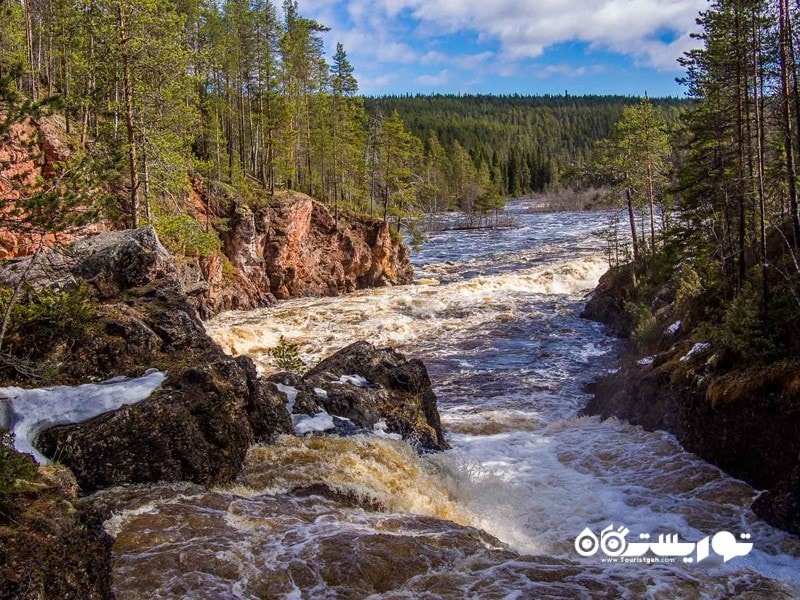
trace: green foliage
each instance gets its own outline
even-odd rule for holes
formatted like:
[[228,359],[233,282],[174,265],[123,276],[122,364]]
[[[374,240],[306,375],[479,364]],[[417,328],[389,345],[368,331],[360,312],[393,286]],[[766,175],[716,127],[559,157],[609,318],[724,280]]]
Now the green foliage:
[[[516,196],[558,188],[562,183],[561,174],[568,170],[583,171],[590,161],[595,141],[609,136],[623,109],[637,102],[636,98],[616,96],[560,96],[419,95],[366,98],[366,109],[371,116],[387,115],[396,109],[409,129],[417,138],[426,140],[426,150],[431,157],[436,157],[438,148],[432,148],[430,140],[433,136],[450,161],[457,158],[456,143],[466,150],[476,171],[485,163],[500,196]],[[673,99],[651,101],[665,123],[673,124],[688,104],[684,101]]]
[[20,482],[32,479],[37,474],[37,466],[30,456],[17,452],[13,446],[13,436],[6,429],[0,429],[0,501],[4,500],[8,495],[16,490]]
[[[29,287],[24,289],[11,311],[6,340],[12,351],[18,354],[25,354],[45,349],[49,344],[65,340],[69,341],[81,335],[93,322],[97,307],[94,299],[86,287],[79,287],[66,291],[36,290]],[[13,293],[12,289],[0,288],[0,314],[4,314]]]
[[275,361],[280,368],[284,370],[298,372],[306,369],[306,365],[299,356],[299,348],[298,344],[288,341],[282,334],[276,347],[269,349],[268,353]]
[[641,353],[648,354],[656,351],[662,335],[662,331],[655,317],[647,305],[639,302],[630,302],[625,305],[625,311],[628,318],[633,325],[631,337],[637,348]]
[[683,264],[680,270],[676,292],[675,307],[677,313],[682,314],[686,312],[690,309],[692,304],[705,290],[699,275],[689,264]]
[[721,326],[717,331],[715,342],[734,353],[744,361],[768,359],[776,354],[779,349],[778,341],[774,333],[769,326],[765,326],[760,295],[753,286],[748,283],[727,306]]
[[207,232],[195,218],[186,214],[178,214],[174,215],[161,215],[156,219],[155,227],[159,237],[172,252],[188,256],[196,256],[205,257],[219,252],[221,248],[221,242],[214,229]]

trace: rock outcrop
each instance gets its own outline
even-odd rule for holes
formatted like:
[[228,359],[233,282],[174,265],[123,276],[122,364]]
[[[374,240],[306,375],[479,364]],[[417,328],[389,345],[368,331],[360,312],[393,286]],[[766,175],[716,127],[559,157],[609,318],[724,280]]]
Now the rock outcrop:
[[419,360],[409,360],[399,352],[388,348],[378,349],[366,342],[356,342],[322,361],[301,378],[287,378],[285,374],[274,375],[274,380],[296,387],[299,392],[294,409],[296,413],[313,415],[323,410],[331,415],[344,418],[360,429],[370,431],[381,421],[385,422],[385,432],[397,434],[420,451],[444,450],[448,447],[444,438],[434,392],[425,365]]
[[[764,367],[751,366],[725,367],[721,352],[708,345],[696,345],[688,326],[681,325],[678,331],[670,331],[668,327],[676,318],[662,307],[655,311],[663,334],[655,345],[662,350],[644,360],[624,360],[619,371],[596,382],[594,397],[583,411],[587,414],[621,418],[650,430],[661,429],[673,433],[685,448],[758,488],[766,490],[753,505],[755,512],[778,527],[800,535],[800,436],[800,380],[795,363],[787,362]],[[596,306],[613,307],[626,292],[611,286],[600,286],[592,301]],[[617,328],[624,328],[625,320],[624,303],[619,303],[619,309],[590,313]]]
[[632,324],[625,310],[625,304],[633,299],[635,292],[632,266],[628,265],[612,268],[601,277],[596,288],[592,293],[580,317],[605,324],[610,335],[625,337],[630,336]]
[[[0,212],[9,210],[13,203],[23,195],[32,193],[40,188],[42,180],[53,176],[56,172],[58,165],[69,159],[75,152],[75,145],[66,134],[63,119],[55,116],[45,116],[37,119],[28,118],[11,126],[6,138],[0,142]],[[6,228],[0,228],[0,259],[11,258],[32,254],[38,246],[38,240],[28,234]],[[77,232],[46,235],[45,241],[51,244],[55,242],[64,243],[74,239],[76,235],[84,235],[103,230],[102,226],[84,227]]]
[[224,221],[225,228],[219,230],[225,256],[234,269],[226,278],[220,275],[221,265],[205,262],[202,267],[210,286],[206,302],[208,315],[223,309],[250,309],[278,299],[307,296],[333,296],[365,288],[410,283],[412,279],[408,248],[401,242],[393,238],[387,224],[377,219],[354,217],[341,218],[338,223],[324,206],[307,196],[297,193],[283,193],[262,204],[251,206],[237,198],[222,199],[196,182],[193,196],[195,209],[199,214],[209,213],[214,222]]
[[[81,339],[58,349],[58,383],[79,383],[121,375],[136,376],[153,367],[169,374],[163,387],[146,400],[82,423],[52,429],[41,435],[37,444],[45,454],[72,468],[83,491],[121,484],[184,480],[207,484],[231,481],[238,474],[247,450],[254,440],[264,441],[293,429],[283,399],[271,383],[260,380],[250,359],[229,357],[207,336],[188,291],[197,282],[181,280],[181,273],[150,227],[137,230],[108,233],[77,242],[68,254],[55,260],[43,259],[34,282],[62,287],[79,284],[89,285],[99,302],[96,316]],[[27,259],[10,264],[0,274],[0,279],[11,283],[26,267]]]

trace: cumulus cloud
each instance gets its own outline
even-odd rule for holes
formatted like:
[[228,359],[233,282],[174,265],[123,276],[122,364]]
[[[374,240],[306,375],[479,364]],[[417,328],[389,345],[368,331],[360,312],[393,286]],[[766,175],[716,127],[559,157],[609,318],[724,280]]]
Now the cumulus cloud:
[[[499,42],[504,58],[509,61],[540,57],[548,47],[563,42],[578,41],[620,53],[634,56],[644,64],[661,69],[675,69],[675,58],[690,46],[689,33],[694,29],[697,12],[705,7],[706,0],[499,0],[477,2],[471,0],[344,0],[355,30],[374,32],[392,30],[391,21],[403,16],[412,18],[416,23],[420,38],[468,30],[475,33],[479,40]],[[310,0],[310,5],[316,12],[337,3]],[[659,35],[665,31],[673,32],[681,43],[662,41]]]

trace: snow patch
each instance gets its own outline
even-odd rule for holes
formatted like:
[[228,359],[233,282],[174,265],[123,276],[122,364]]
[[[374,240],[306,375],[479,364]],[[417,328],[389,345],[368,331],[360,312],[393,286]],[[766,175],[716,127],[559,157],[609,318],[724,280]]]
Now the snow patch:
[[34,448],[35,439],[42,431],[56,426],[80,423],[127,405],[135,404],[146,399],[161,386],[166,377],[165,373],[151,369],[142,377],[131,379],[116,377],[100,383],[86,384],[73,387],[65,386],[31,389],[12,387],[0,388],[0,424],[10,430],[15,436],[14,446],[20,452],[31,454],[39,464],[49,464],[49,460]]
[[336,381],[331,383],[338,384],[350,384],[356,387],[369,387],[369,381],[365,378],[359,375],[343,375]]
[[689,360],[693,356],[699,353],[701,353],[707,350],[712,346],[708,343],[696,343],[687,354],[680,358],[680,362],[685,362]]
[[322,398],[326,398],[329,396],[328,395],[327,391],[321,388],[314,388],[313,390],[316,396]]
[[667,328],[667,330],[666,330],[668,334],[673,335],[677,333],[680,329],[682,325],[682,321],[678,320]]
[[276,385],[277,389],[283,393],[287,396],[286,408],[290,415],[292,414],[299,391],[294,387],[278,383]]
[[656,356],[650,356],[640,359],[637,363],[638,365],[643,366],[649,365],[653,364],[655,357]]

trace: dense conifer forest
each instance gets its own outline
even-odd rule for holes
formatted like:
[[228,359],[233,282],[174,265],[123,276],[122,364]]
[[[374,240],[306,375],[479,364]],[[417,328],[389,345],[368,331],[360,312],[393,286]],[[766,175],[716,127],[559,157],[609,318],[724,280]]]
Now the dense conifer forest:
[[[456,161],[467,153],[478,171],[488,170],[492,182],[496,183],[504,196],[513,197],[558,189],[572,183],[580,183],[593,159],[596,142],[609,136],[624,107],[636,104],[639,99],[625,96],[572,96],[562,95],[523,96],[461,95],[401,96],[366,98],[367,113],[377,116],[397,111],[410,131],[426,143],[426,151],[430,156],[438,141],[447,151],[449,160]],[[666,125],[674,125],[688,104],[686,99],[670,98],[653,100],[653,105]]]

